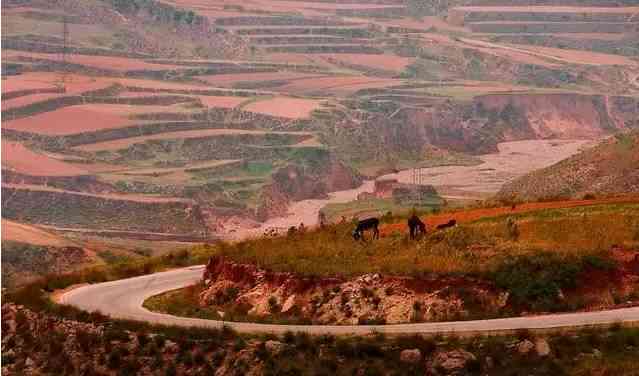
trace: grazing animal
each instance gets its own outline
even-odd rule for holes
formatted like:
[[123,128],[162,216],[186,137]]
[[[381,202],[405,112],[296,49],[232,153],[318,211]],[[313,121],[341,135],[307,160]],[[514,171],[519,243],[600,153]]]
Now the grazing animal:
[[410,239],[415,239],[418,235],[425,234],[426,232],[426,227],[425,223],[421,221],[417,215],[413,215],[408,219],[409,235]]
[[455,219],[451,219],[446,223],[438,225],[436,226],[437,230],[440,230],[456,226],[456,221]]
[[364,232],[368,230],[373,230],[373,239],[379,239],[379,228],[378,230],[379,222],[379,218],[368,218],[363,220],[358,221],[357,225],[352,235],[355,240],[364,240]]

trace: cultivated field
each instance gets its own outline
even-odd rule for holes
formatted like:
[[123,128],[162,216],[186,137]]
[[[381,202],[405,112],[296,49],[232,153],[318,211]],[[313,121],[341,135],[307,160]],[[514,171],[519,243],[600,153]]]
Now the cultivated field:
[[132,115],[147,113],[170,111],[171,107],[161,106],[138,106],[103,104],[90,104],[66,107],[50,112],[15,120],[2,122],[2,128],[25,132],[47,135],[68,135],[110,129],[122,128],[135,124],[135,120],[128,118]]
[[[170,197],[200,206],[196,222],[208,231],[234,237],[262,233],[266,227],[315,222],[318,209],[328,203],[350,201],[367,188],[353,185],[360,173],[372,178],[415,166],[440,166],[423,172],[443,195],[484,198],[510,179],[576,152],[579,144],[634,125],[638,47],[630,41],[637,7],[600,8],[567,6],[522,7],[465,7],[450,9],[440,3],[423,6],[397,0],[302,1],[270,0],[213,2],[201,0],[171,0],[156,9],[152,3],[141,2],[136,12],[116,2],[82,3],[63,11],[28,2],[19,6],[3,5],[3,170],[13,183],[21,183],[17,197],[31,197],[27,189],[60,197],[89,195],[93,203],[135,197],[156,202],[159,197]],[[538,138],[559,139],[557,147],[539,147],[541,157],[530,150]],[[313,175],[328,159],[343,166],[322,177]],[[67,55],[63,62],[62,15],[68,18]],[[284,188],[274,182],[289,169],[296,172]],[[497,146],[505,141],[522,142],[505,154]],[[451,166],[481,159],[486,163],[479,166]],[[340,192],[327,197],[323,181]],[[410,181],[410,172],[397,172],[400,181]],[[566,139],[578,139],[570,145],[562,144]],[[537,30],[550,23],[550,31]],[[64,222],[63,215],[51,218]]]
[[37,153],[31,150],[19,143],[2,140],[2,168],[25,175],[42,176],[71,176],[88,175],[87,171],[82,169],[82,165],[76,165],[64,162],[41,153]]

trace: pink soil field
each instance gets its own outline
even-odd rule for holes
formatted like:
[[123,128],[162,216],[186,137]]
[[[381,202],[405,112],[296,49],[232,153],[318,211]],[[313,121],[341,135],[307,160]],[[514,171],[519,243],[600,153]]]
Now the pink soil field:
[[350,95],[361,89],[384,87],[401,84],[403,82],[398,80],[359,76],[337,76],[312,79],[304,79],[298,80],[286,85],[279,87],[277,91],[299,94],[321,93],[323,95]]
[[243,107],[244,110],[251,112],[259,113],[273,116],[294,119],[310,117],[312,111],[317,109],[321,106],[321,101],[316,100],[279,97],[253,102]]
[[235,97],[213,96],[193,96],[200,100],[203,105],[210,108],[234,108],[247,100],[249,98],[243,97]]
[[20,119],[3,122],[1,128],[26,132],[50,135],[66,135],[125,127],[137,123],[133,120],[128,119],[127,115],[144,113],[165,112],[170,111],[171,106],[136,106],[109,104],[88,104],[64,107],[57,110]]
[[270,53],[265,55],[268,60],[273,62],[293,64],[302,64],[306,65],[309,64],[321,66],[328,66],[321,58],[321,56],[313,55],[314,56],[298,53]]
[[137,143],[142,143],[148,140],[177,139],[182,139],[206,137],[212,137],[224,135],[228,135],[251,134],[260,135],[268,133],[283,134],[294,134],[309,135],[309,132],[271,132],[236,129],[208,129],[206,130],[195,130],[172,132],[145,136],[141,136],[83,145],[75,147],[73,149],[87,152],[91,152],[108,150],[112,151],[126,148]]
[[65,94],[46,93],[42,94],[37,94],[19,97],[7,100],[2,100],[2,109],[5,110],[16,108],[43,101],[56,98],[64,97]]
[[322,57],[339,61],[344,63],[363,66],[382,70],[400,72],[404,70],[408,65],[412,64],[415,60],[414,58],[408,58],[391,55],[381,55],[359,54],[323,54]]
[[22,174],[36,176],[71,176],[86,175],[87,171],[73,165],[30,150],[20,143],[2,140],[2,167]]
[[[95,56],[68,54],[66,60],[70,63],[79,64],[102,69],[123,71],[136,70],[159,70],[177,68],[181,68],[177,66],[167,65],[148,63],[143,60],[130,58],[106,56]],[[61,54],[55,54],[38,53],[8,50],[3,52],[3,58],[9,59],[21,56],[54,61],[61,61]]]
[[57,235],[34,226],[20,223],[4,219],[1,219],[1,225],[2,241],[6,240],[44,246],[49,246],[62,247],[71,245],[71,242]]
[[54,192],[82,196],[99,198],[113,200],[118,200],[155,203],[166,203],[179,202],[192,204],[193,200],[181,198],[156,195],[128,194],[95,194],[73,191],[69,191],[45,186],[24,184],[9,184],[3,183],[1,187],[5,187],[15,189],[35,191],[46,192]]
[[[453,25],[435,16],[426,16],[419,20],[410,18],[403,18],[379,21],[375,21],[375,24],[387,27],[399,27],[418,30],[426,31],[433,27],[440,30],[444,30],[460,32],[468,32],[469,30],[463,26]],[[364,24],[370,23],[370,19],[351,17],[349,18],[344,18],[345,21],[360,22]]]
[[[324,15],[332,12],[338,9],[373,9],[394,8],[398,5],[358,4],[345,4],[295,1],[254,0],[249,2],[236,0],[226,1],[221,5],[212,5],[210,2],[201,0],[173,0],[168,2],[185,8],[196,9],[204,15],[214,18],[230,17],[251,15],[250,11],[256,11],[273,13],[282,12],[289,13],[293,12],[307,16],[320,15]],[[246,13],[223,10],[223,5],[232,5],[240,6],[248,11]],[[257,14],[263,16],[268,16],[268,14]]]
[[[62,74],[53,72],[30,72],[23,74],[14,76],[10,76],[3,80],[2,89],[2,93],[7,93],[17,91],[46,88],[55,88],[55,84],[60,82]],[[67,74],[65,80],[66,94],[78,94],[83,92],[96,90],[105,88],[121,80],[112,78],[98,77],[92,77],[74,74]]]
[[201,79],[214,86],[231,87],[237,82],[256,81],[287,80],[293,80],[303,78],[323,77],[326,75],[321,75],[309,73],[287,72],[266,72],[262,73],[254,73],[232,74],[223,74],[202,76],[198,76],[198,79]]
[[563,6],[464,6],[452,8],[455,11],[480,12],[494,11],[501,12],[526,12],[531,13],[535,12],[554,13],[611,13],[632,14],[639,13],[639,7],[585,7]]

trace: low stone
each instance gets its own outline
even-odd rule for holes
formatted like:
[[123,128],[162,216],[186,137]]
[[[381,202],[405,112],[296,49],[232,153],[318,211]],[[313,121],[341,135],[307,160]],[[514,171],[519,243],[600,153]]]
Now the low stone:
[[178,344],[170,340],[166,340],[164,346],[164,348],[165,352],[173,354],[178,353],[180,349]]
[[542,339],[537,339],[535,342],[535,350],[538,356],[545,357],[549,355],[550,355],[551,351],[550,346],[546,340]]
[[418,349],[407,349],[400,352],[400,360],[405,363],[409,363],[414,364],[418,363],[421,361],[422,357],[421,351]]
[[596,348],[592,350],[592,353],[593,357],[597,358],[601,358],[602,357],[602,353],[598,348],[597,350]]
[[276,355],[280,353],[285,349],[286,345],[286,344],[283,343],[278,341],[273,340],[269,340],[265,342],[265,346],[266,350],[270,353],[274,355]]
[[504,308],[507,304],[509,299],[510,293],[508,292],[503,292],[498,295],[497,304],[498,308]]
[[27,357],[25,361],[25,366],[29,368],[31,368],[35,366],[35,362],[29,357]]
[[526,340],[520,341],[517,345],[517,351],[521,354],[527,354],[535,348],[535,344],[529,340],[525,339]]
[[452,371],[459,370],[465,368],[468,362],[476,360],[476,358],[473,354],[462,349],[459,349],[446,352],[440,352],[435,355],[433,362],[434,369],[441,368],[447,371]]
[[287,298],[283,305],[282,304],[281,312],[285,313],[291,310],[295,305],[295,301],[296,295],[294,294]]

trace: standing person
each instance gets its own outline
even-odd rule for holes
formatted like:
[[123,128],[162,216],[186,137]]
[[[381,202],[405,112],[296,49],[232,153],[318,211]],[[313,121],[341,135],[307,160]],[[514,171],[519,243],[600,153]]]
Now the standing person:
[[327,220],[326,216],[324,212],[320,210],[318,214],[318,218],[319,226],[322,230],[327,224]]

